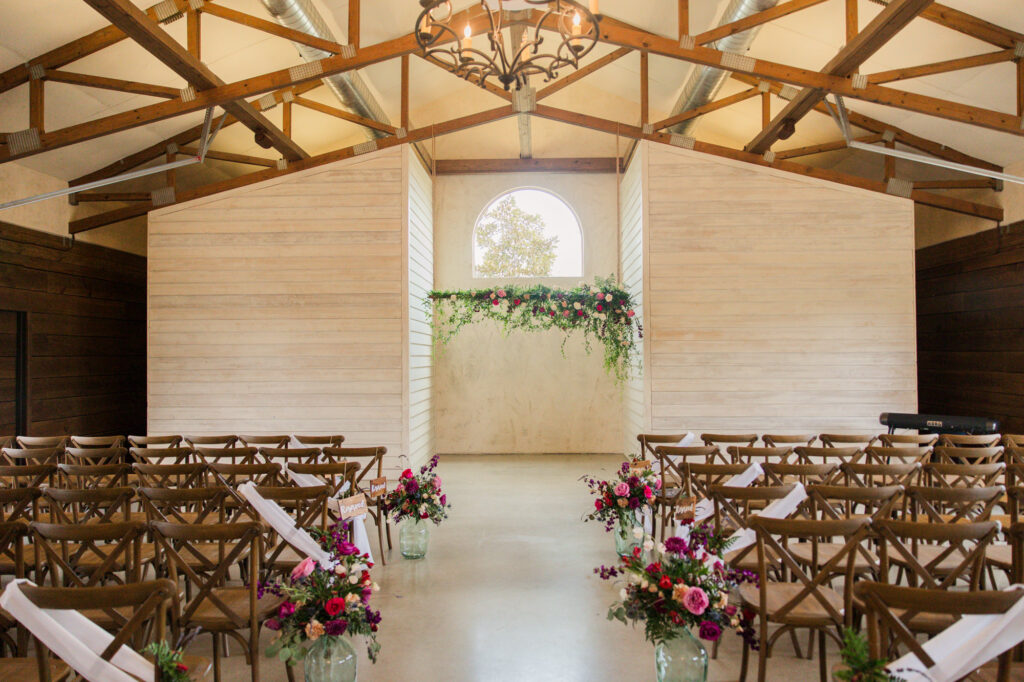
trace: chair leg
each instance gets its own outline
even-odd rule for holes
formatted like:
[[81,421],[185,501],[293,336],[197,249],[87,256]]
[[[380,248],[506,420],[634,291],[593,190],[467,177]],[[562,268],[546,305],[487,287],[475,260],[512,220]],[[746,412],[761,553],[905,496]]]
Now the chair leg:
[[803,658],[800,646],[798,640],[795,628],[790,628],[789,634],[792,642],[795,654],[797,658]]
[[385,516],[385,529],[387,538],[388,548],[390,551],[393,547],[391,533],[390,522]]
[[213,645],[213,658],[214,678],[214,682],[221,682],[221,635],[217,633],[212,633]]
[[827,656],[826,653],[826,632],[822,629],[818,629],[819,665],[819,672],[820,682],[828,682]]
[[739,682],[746,682],[746,678],[749,664],[749,653],[750,649],[744,640],[742,645],[741,662],[739,677]]
[[768,627],[768,623],[767,619],[763,614],[760,620],[760,630],[759,634],[760,640],[760,644],[758,660],[758,682],[766,682],[766,676],[767,660],[769,648]]
[[259,682],[260,678],[260,673],[259,636],[259,627],[254,630],[249,632],[249,652],[251,676],[252,682]]

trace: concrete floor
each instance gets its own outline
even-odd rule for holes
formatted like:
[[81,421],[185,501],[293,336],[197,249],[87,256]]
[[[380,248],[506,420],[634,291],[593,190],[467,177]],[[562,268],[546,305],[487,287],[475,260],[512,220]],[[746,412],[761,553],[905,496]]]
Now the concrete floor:
[[[422,561],[403,560],[397,549],[397,529],[393,530],[394,547],[386,565],[373,569],[381,590],[374,599],[383,616],[379,640],[383,648],[377,665],[369,664],[361,640],[354,641],[361,654],[359,679],[364,682],[614,682],[654,680],[653,647],[644,640],[643,632],[606,620],[607,607],[616,598],[618,587],[593,575],[592,568],[615,561],[613,540],[602,526],[580,520],[592,503],[580,476],[584,474],[610,475],[620,462],[620,457],[575,455],[443,456],[439,471],[453,509],[446,523],[432,530],[429,553]],[[818,663],[795,658],[788,640],[779,644],[767,670],[769,680],[817,680]],[[717,659],[711,662],[709,680],[737,680],[741,647],[738,635],[726,633]],[[235,646],[224,665],[227,680],[249,680],[249,670]],[[275,659],[261,659],[262,680],[286,680],[284,665]],[[210,637],[201,635],[190,650],[209,657]],[[838,658],[834,646],[829,650],[830,664]],[[756,679],[756,656],[749,678]],[[267,643],[273,634],[264,632]]]

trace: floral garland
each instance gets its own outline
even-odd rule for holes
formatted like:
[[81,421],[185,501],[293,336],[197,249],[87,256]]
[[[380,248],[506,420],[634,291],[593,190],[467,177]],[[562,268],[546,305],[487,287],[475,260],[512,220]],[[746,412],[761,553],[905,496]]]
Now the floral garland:
[[639,366],[638,342],[643,336],[642,324],[635,316],[636,303],[628,291],[611,278],[597,278],[593,285],[583,285],[567,290],[538,285],[522,287],[512,285],[491,289],[429,292],[427,304],[431,309],[431,319],[436,341],[446,344],[467,324],[489,318],[501,324],[506,335],[512,330],[537,331],[560,329],[568,335],[578,331],[583,333],[588,354],[594,338],[604,345],[604,367],[620,384],[629,379],[633,366]]

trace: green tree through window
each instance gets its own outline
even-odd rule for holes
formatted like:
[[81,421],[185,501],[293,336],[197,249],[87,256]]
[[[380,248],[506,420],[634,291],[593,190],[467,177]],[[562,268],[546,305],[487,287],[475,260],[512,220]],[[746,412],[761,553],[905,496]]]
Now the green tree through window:
[[556,257],[559,237],[545,237],[545,223],[541,215],[524,211],[518,206],[514,195],[510,194],[503,197],[488,210],[479,220],[475,234],[477,251],[483,257],[477,259],[476,274],[480,277],[537,277],[550,276]]

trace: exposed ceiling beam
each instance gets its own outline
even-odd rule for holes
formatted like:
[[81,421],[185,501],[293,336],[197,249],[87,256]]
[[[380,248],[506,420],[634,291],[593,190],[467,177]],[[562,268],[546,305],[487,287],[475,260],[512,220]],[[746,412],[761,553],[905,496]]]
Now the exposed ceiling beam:
[[[990,162],[967,154],[949,146],[913,134],[898,127],[847,109],[848,115],[851,125],[876,133],[885,133],[888,129],[896,133],[896,140],[900,143],[940,158],[1001,172],[1003,167]],[[742,74],[733,74],[733,78],[748,84],[758,84],[758,79]],[[776,95],[780,95],[784,86],[780,83],[769,81],[769,90]],[[829,110],[824,103],[819,103],[813,108],[816,112],[831,117]]]
[[[361,143],[288,164],[284,169],[273,168],[255,172],[196,188],[176,192],[174,204],[177,204],[264,181],[356,156],[367,151],[367,143]],[[390,137],[374,140],[374,148],[381,149],[417,142],[505,119],[516,114],[510,105],[500,107],[410,130],[405,138]],[[69,233],[75,234],[143,215],[156,208],[151,201],[145,201],[111,211],[71,221],[69,225]]]
[[761,92],[756,86],[747,90],[710,102],[657,122],[653,124],[655,131],[670,127],[682,122],[710,112],[718,110],[739,102],[758,96]]
[[871,83],[885,83],[972,68],[1003,62],[1012,61],[1015,57],[1014,50],[1009,49],[973,56],[959,58],[917,66],[899,68],[871,74],[867,77]]
[[[507,101],[512,101],[513,97],[511,93],[496,85],[488,81],[484,82],[483,89]],[[427,57],[421,54],[416,54],[423,60],[433,65],[454,75],[454,69],[449,65],[437,58],[432,56]],[[479,83],[473,79],[467,82],[480,87]]]
[[448,159],[436,161],[436,175],[442,175],[508,173],[515,172],[561,172],[584,173],[616,173],[616,159],[612,157],[593,157],[589,158],[547,158],[515,159]]
[[[266,167],[277,167],[277,160],[256,156],[209,149],[206,152],[206,158],[248,165],[252,165]],[[178,152],[191,156],[200,156],[200,150],[192,147],[181,147]]]
[[303,97],[298,96],[294,98],[294,103],[314,111],[316,111],[367,127],[391,134],[395,134],[396,130],[394,126],[371,119],[360,116],[351,112]]
[[[695,151],[825,180],[889,195],[887,183],[851,175],[832,170],[808,166],[790,161],[776,159],[770,162],[761,155],[686,138],[688,147]],[[670,145],[682,137],[660,132],[644,134],[642,128],[598,117],[562,110],[539,103],[534,114],[541,117],[603,132],[638,139],[644,139]],[[918,203],[1000,222],[1003,218],[1003,208],[996,207],[920,190],[913,190],[909,198]]]
[[[777,151],[775,153],[775,158],[780,159],[789,159],[818,154],[826,152],[847,149],[848,145],[845,139],[840,139],[834,141]],[[875,143],[881,141],[884,137],[880,134],[873,134],[868,136],[864,136],[856,139],[861,142],[868,143]]]
[[[1016,42],[1024,42],[1024,34],[1004,28],[969,14],[938,3],[933,3],[919,15],[923,18],[964,34],[1003,48],[1013,48]],[[887,4],[890,0],[871,0],[877,4]]]
[[[930,4],[933,0],[892,0],[881,12],[836,54],[822,69],[822,73],[830,76],[847,77],[855,73],[862,64],[882,47]],[[822,101],[828,93],[816,88],[804,87],[772,120],[767,127],[761,130],[744,148],[748,151],[758,154],[765,153],[779,138],[785,128],[793,126],[818,103]]]
[[960,180],[944,180],[922,181],[914,181],[913,185],[915,189],[1001,189],[1001,181],[993,178],[976,178],[978,179]]
[[822,3],[827,0],[789,0],[789,1],[750,15],[736,21],[721,25],[698,35],[694,36],[696,44],[703,45],[708,44],[729,36],[746,31],[779,18]]
[[74,195],[75,203],[106,202],[123,202],[146,201],[150,200],[151,194],[147,192],[81,192]]
[[[129,0],[84,0],[89,5],[185,80],[197,90],[206,90],[226,85],[214,73]],[[268,119],[243,100],[239,99],[223,103],[223,108],[255,133],[266,135],[278,151],[288,160],[308,158],[308,154]]]
[[95,88],[172,99],[180,97],[180,89],[171,87],[124,80],[70,72],[59,70],[46,70],[45,75],[46,80]]
[[575,71],[555,81],[538,91],[536,96],[537,102],[550,96],[571,84],[614,62],[632,52],[631,48],[621,47],[606,55],[595,60]]
[[334,54],[340,54],[344,48],[341,44],[283,26],[274,22],[210,2],[204,2],[202,12],[220,18],[298,43],[307,45]]

